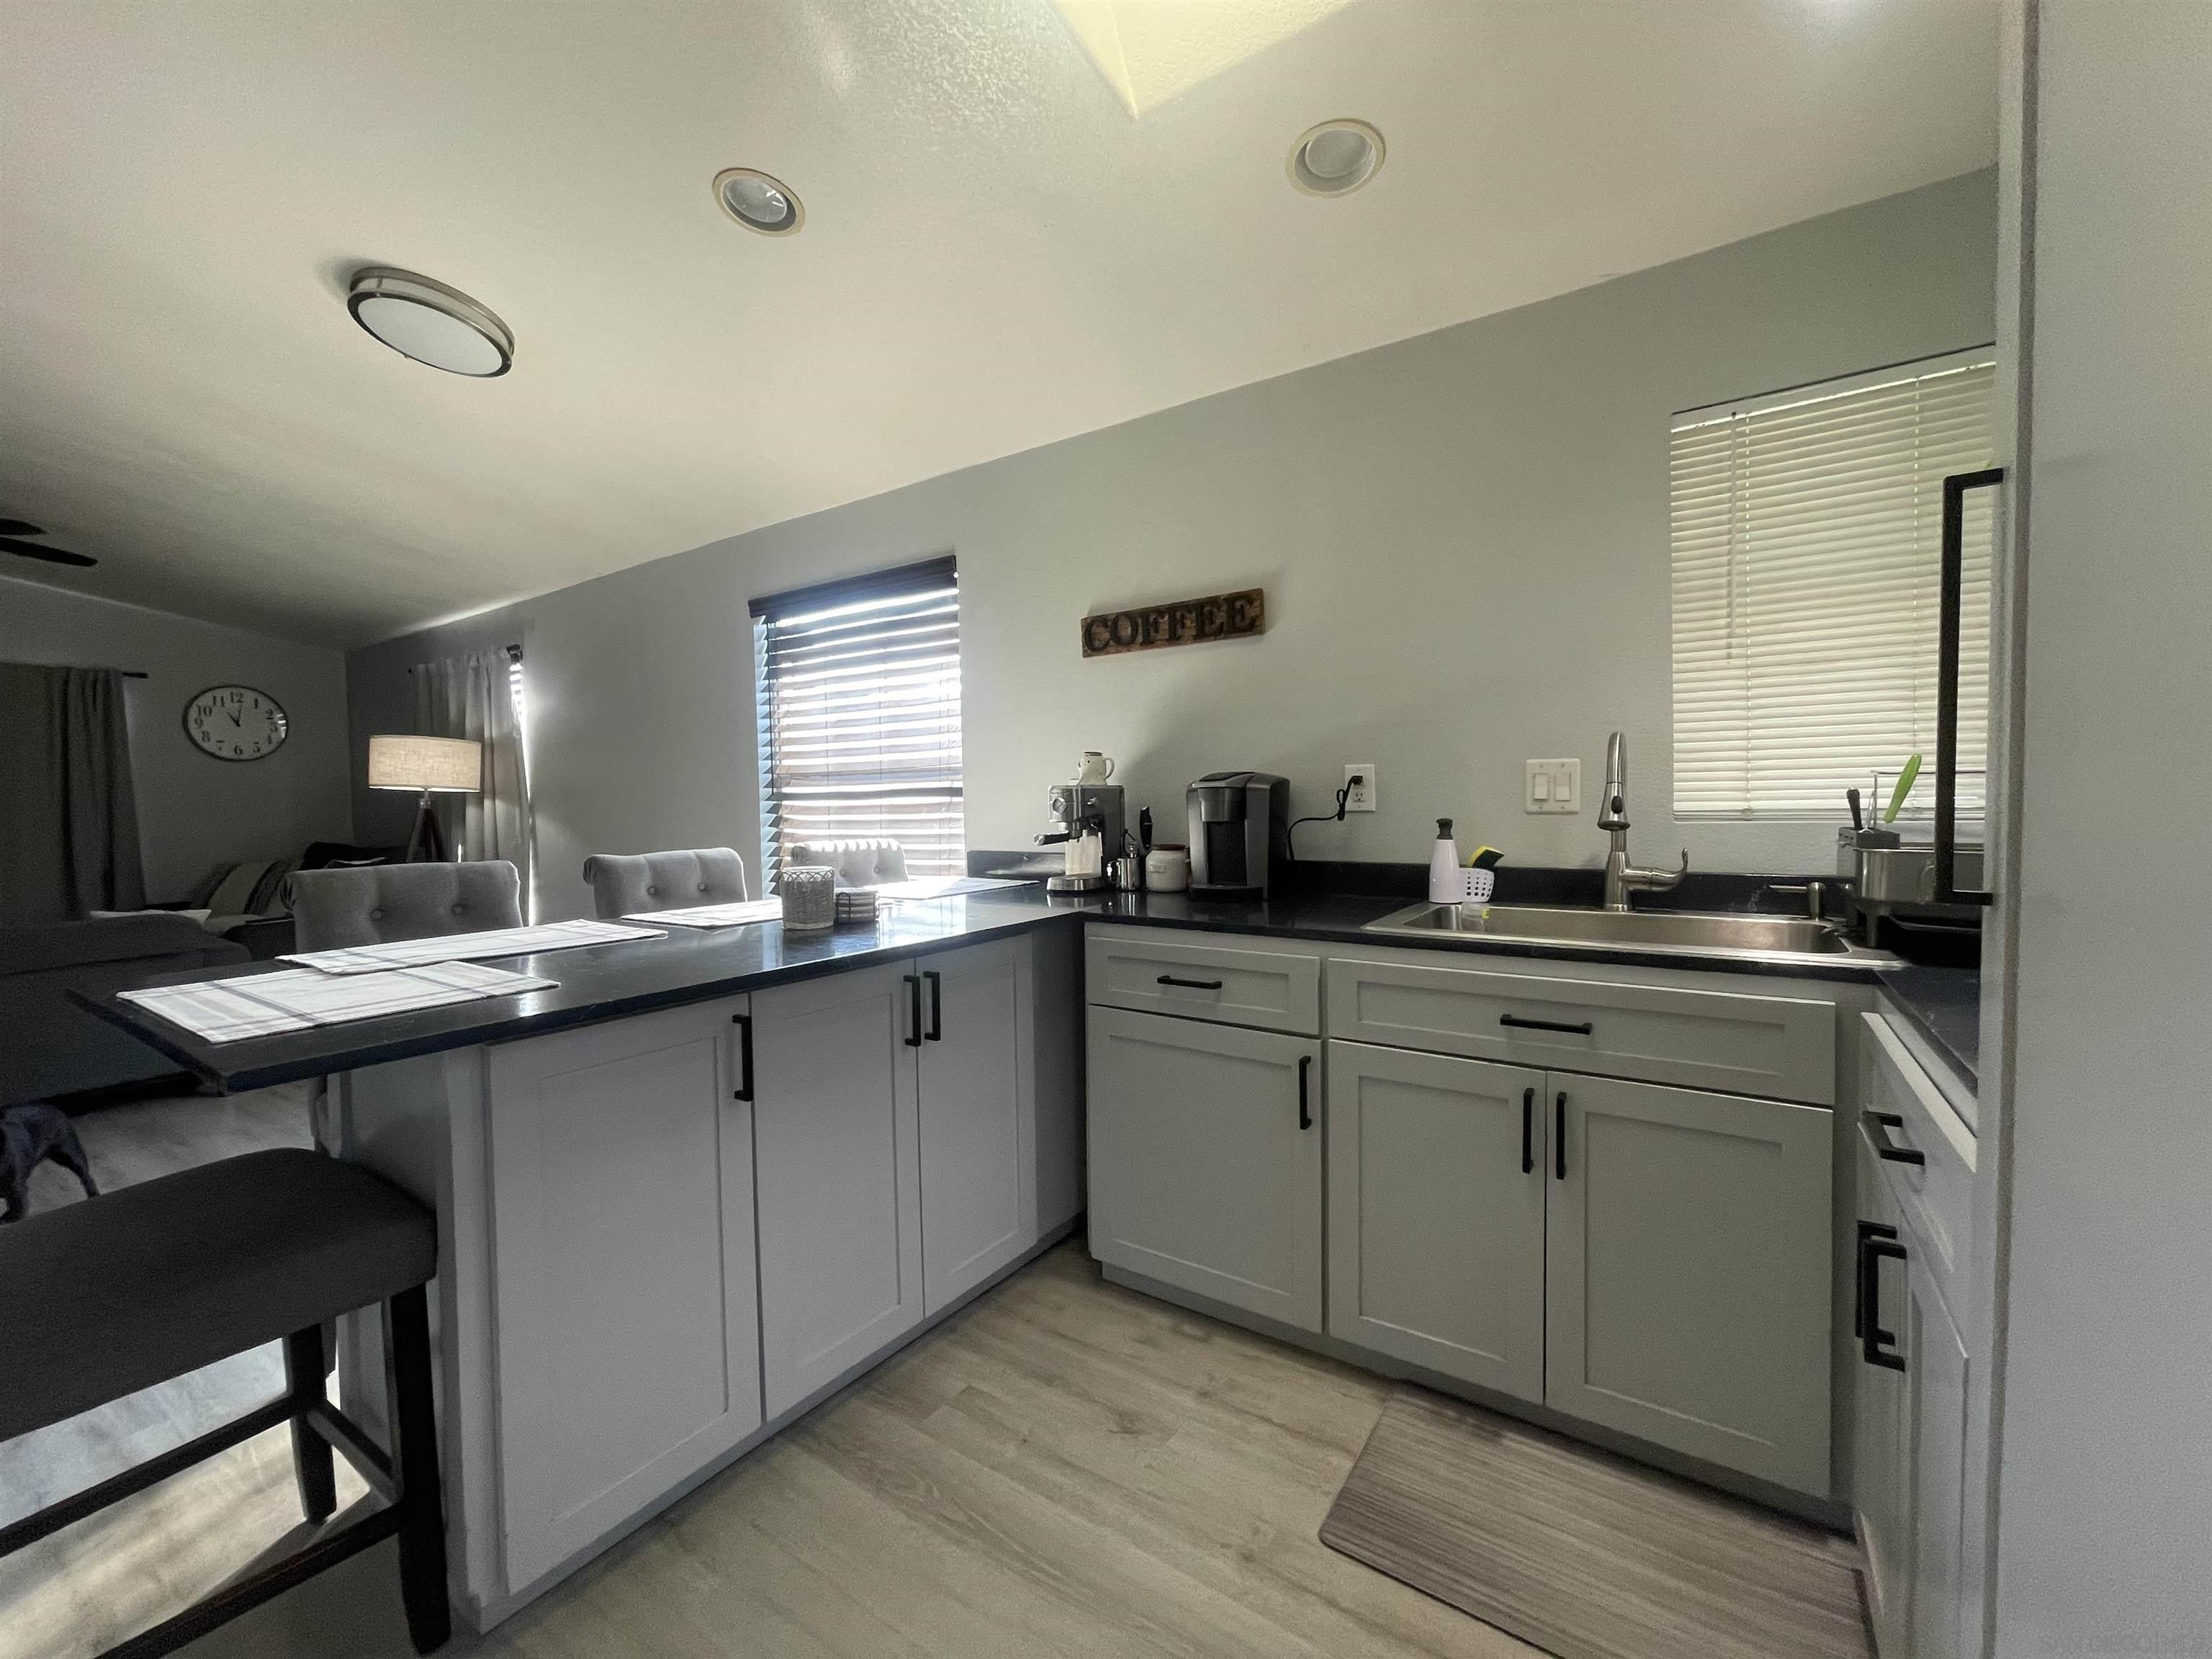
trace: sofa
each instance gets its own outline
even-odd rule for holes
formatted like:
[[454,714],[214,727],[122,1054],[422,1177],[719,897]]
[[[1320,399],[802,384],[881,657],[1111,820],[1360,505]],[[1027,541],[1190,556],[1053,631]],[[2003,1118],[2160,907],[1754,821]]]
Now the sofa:
[[219,938],[187,916],[143,912],[109,918],[63,921],[0,929],[0,1105],[121,1088],[178,1075],[178,1066],[156,1050],[70,1000],[70,992],[104,994],[251,959],[244,945]]
[[320,842],[310,843],[297,859],[246,861],[216,866],[185,899],[155,908],[191,912],[207,932],[243,945],[255,960],[269,960],[295,949],[295,931],[289,908],[288,886],[291,876],[300,871],[374,866],[400,861],[403,848]]

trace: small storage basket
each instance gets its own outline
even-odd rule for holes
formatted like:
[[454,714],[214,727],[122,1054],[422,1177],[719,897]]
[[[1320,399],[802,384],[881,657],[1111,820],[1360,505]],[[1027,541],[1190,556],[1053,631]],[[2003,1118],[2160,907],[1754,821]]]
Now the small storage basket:
[[788,932],[802,933],[825,932],[834,928],[836,916],[836,872],[828,866],[797,866],[782,871],[779,889],[782,904],[784,928]]

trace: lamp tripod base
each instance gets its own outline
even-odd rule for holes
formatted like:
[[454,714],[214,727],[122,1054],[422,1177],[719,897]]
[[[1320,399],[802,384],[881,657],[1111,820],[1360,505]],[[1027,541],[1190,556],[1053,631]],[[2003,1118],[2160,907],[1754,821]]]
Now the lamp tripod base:
[[450,855],[444,832],[432,805],[430,792],[426,790],[421,793],[417,812],[403,863],[448,861]]

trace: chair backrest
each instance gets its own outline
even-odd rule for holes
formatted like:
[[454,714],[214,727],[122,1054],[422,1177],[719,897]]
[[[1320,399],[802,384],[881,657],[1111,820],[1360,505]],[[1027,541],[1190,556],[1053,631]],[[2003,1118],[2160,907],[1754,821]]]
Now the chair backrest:
[[835,870],[839,887],[868,886],[908,879],[903,848],[896,841],[888,838],[833,840],[793,843],[785,852],[782,861],[786,866],[828,866]]
[[489,861],[410,864],[295,872],[289,880],[297,951],[309,951],[523,926],[518,872],[512,862]]
[[635,855],[594,854],[586,860],[582,877],[592,887],[596,913],[601,920],[659,910],[742,902],[749,898],[744,863],[737,851],[726,848],[667,851]]

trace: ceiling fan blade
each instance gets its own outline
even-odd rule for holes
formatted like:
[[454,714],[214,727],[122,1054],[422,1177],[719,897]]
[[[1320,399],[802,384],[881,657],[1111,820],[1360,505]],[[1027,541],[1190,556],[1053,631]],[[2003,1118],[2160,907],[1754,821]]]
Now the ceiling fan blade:
[[46,533],[41,527],[21,520],[9,518],[0,518],[0,537],[40,536]]
[[0,536],[0,550],[28,558],[65,566],[85,568],[95,566],[98,562],[96,558],[54,547],[18,539],[11,536]]

